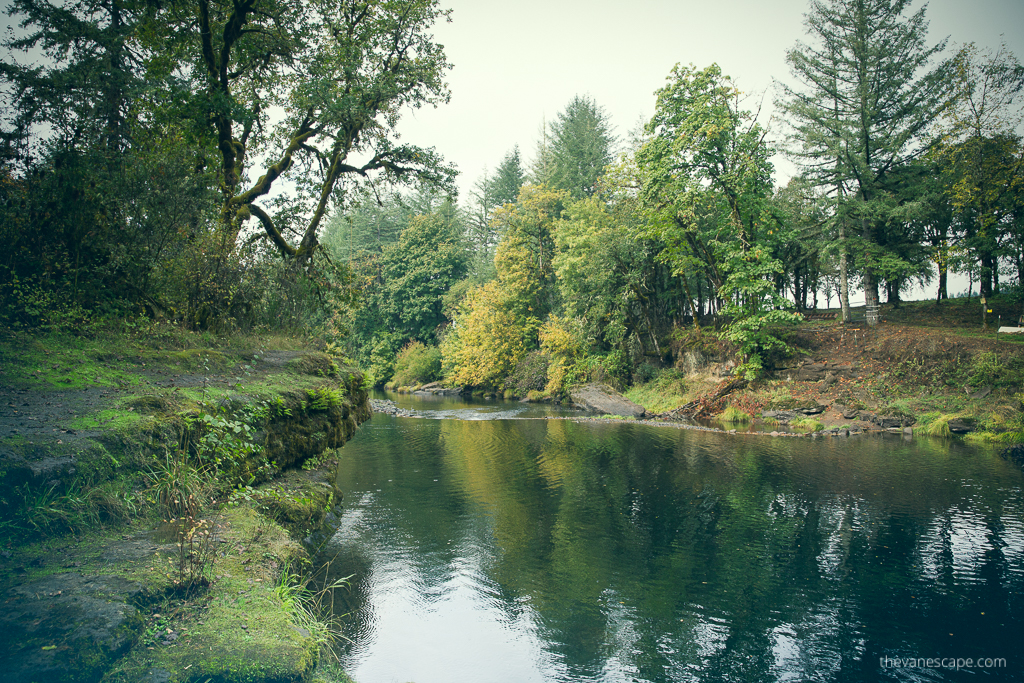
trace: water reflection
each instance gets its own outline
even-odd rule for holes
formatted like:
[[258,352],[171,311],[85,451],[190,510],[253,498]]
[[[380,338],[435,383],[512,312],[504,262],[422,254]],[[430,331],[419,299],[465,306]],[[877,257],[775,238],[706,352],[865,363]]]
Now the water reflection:
[[[346,664],[359,683],[445,681],[948,680],[989,675],[1004,680],[1019,675],[1016,636],[1021,630],[1024,534],[1020,472],[990,452],[947,443],[872,436],[843,441],[734,436],[623,424],[576,423],[564,420],[425,420],[377,416],[343,449],[338,481],[346,496],[342,525],[326,551],[338,575],[355,574],[355,584],[337,609],[352,614]],[[967,672],[880,668],[881,657],[1006,657],[1009,668]],[[443,410],[480,410],[452,404]]]

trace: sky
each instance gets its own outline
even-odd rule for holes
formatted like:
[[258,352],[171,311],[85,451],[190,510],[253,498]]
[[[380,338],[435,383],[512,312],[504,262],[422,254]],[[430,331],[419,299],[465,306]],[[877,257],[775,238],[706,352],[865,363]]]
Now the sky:
[[[488,169],[493,170],[517,143],[527,164],[533,156],[543,120],[551,121],[576,94],[588,95],[607,111],[620,139],[654,113],[655,91],[663,86],[672,65],[692,63],[700,69],[716,61],[749,97],[745,106],[754,111],[761,105],[761,124],[770,122],[774,80],[791,81],[784,54],[800,40],[806,40],[803,17],[809,6],[807,0],[653,0],[609,1],[520,0],[514,3],[485,0],[452,0],[442,5],[452,8],[451,22],[436,26],[434,33],[454,67],[449,76],[451,102],[436,109],[422,109],[406,114],[399,128],[403,141],[434,148],[460,169],[460,200],[466,201],[474,183]],[[930,24],[929,45],[948,37],[951,45],[972,42],[995,49],[1003,40],[1018,57],[1024,60],[1024,0],[931,0],[925,12]],[[777,182],[785,182],[796,170],[786,159],[776,157]],[[921,8],[922,2],[912,2],[911,12]]]

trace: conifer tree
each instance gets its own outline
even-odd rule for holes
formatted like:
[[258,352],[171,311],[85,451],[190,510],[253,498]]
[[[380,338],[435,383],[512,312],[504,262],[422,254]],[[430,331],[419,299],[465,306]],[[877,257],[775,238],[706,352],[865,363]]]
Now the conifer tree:
[[812,0],[805,22],[812,44],[799,43],[786,54],[798,87],[783,86],[781,105],[793,127],[790,151],[815,183],[831,189],[837,222],[855,234],[844,233],[862,277],[870,325],[877,324],[878,281],[903,278],[915,268],[901,254],[900,243],[889,239],[909,196],[898,188],[900,168],[920,156],[926,149],[925,134],[946,106],[949,94],[948,64],[932,67],[933,58],[945,48],[945,40],[929,47],[926,42],[927,23],[922,9],[907,17],[909,0]]

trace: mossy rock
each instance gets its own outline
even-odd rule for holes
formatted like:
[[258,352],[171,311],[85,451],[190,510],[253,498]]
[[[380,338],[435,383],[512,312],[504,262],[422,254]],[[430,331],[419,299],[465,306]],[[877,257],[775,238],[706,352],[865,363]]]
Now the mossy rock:
[[151,415],[171,415],[181,407],[181,402],[166,396],[152,395],[143,395],[128,399],[124,405],[135,410],[147,413]]
[[290,364],[294,370],[301,374],[322,377],[334,377],[339,375],[339,368],[333,358],[326,353],[318,352],[310,352],[304,354],[296,359]]
[[282,526],[294,538],[303,538],[319,527],[335,502],[335,493],[333,487],[323,482],[307,482],[306,485],[294,487],[268,487],[261,492],[261,506],[266,515]]
[[809,410],[815,410],[819,408],[819,404],[813,399],[800,399],[792,397],[783,397],[778,399],[771,401],[767,407],[773,410],[785,410],[797,412]]

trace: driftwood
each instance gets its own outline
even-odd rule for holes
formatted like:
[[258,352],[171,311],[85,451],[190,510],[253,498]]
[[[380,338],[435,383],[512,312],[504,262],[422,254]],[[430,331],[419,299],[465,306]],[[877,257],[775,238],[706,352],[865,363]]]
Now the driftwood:
[[748,381],[741,377],[733,377],[722,381],[715,390],[677,408],[656,416],[662,419],[678,419],[698,417],[712,414],[716,404],[725,396],[734,391],[744,388],[748,385]]

